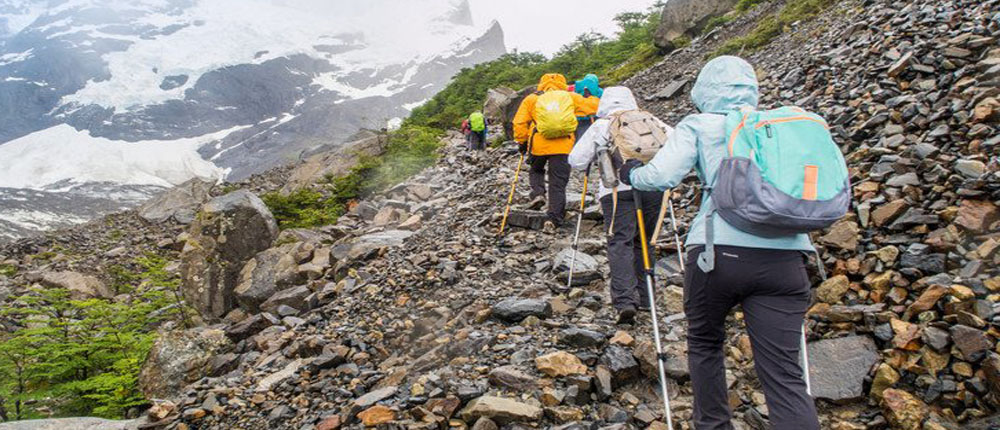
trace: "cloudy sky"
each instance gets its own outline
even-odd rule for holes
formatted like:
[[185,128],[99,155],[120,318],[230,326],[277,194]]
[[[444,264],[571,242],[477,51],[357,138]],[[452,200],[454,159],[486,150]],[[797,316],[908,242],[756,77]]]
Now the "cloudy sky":
[[483,0],[470,0],[473,16],[477,25],[482,26],[494,19],[498,20],[505,30],[508,49],[517,49],[523,51],[538,51],[550,55],[580,34],[592,30],[611,35],[616,29],[613,19],[616,14],[625,11],[645,11],[655,0]]

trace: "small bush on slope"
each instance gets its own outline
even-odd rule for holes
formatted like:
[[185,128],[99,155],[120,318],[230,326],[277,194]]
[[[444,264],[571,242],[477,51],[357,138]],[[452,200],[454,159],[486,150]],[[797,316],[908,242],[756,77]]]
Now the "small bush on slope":
[[0,410],[5,410],[9,420],[57,416],[92,415],[111,418],[122,418],[129,408],[147,404],[137,385],[138,373],[155,339],[155,327],[169,320],[183,321],[187,316],[178,296],[179,280],[164,269],[168,261],[155,255],[136,259],[143,271],[126,276],[119,272],[119,281],[127,284],[114,286],[117,291],[132,291],[124,299],[108,300],[100,299],[72,300],[67,290],[40,288],[18,299],[21,306],[4,309],[0,316],[20,323],[11,332],[0,332]]
[[362,157],[354,168],[344,176],[326,179],[325,183],[318,184],[316,188],[305,188],[286,195],[276,192],[266,194],[261,197],[269,208],[282,228],[305,228],[333,224],[344,213],[350,202],[388,188],[402,181],[436,162],[442,131],[427,127],[407,125],[389,134],[389,142],[383,155]]

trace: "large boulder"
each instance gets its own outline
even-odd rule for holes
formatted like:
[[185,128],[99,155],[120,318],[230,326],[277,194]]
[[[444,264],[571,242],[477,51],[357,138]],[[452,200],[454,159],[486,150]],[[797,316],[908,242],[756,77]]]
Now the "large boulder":
[[203,204],[210,199],[210,192],[213,184],[198,178],[194,178],[163,193],[144,203],[138,210],[138,215],[149,222],[160,223],[172,220],[182,224],[189,224],[194,221],[196,213]]
[[234,289],[236,303],[243,309],[253,313],[259,312],[261,305],[276,293],[285,289],[302,283],[308,280],[307,274],[299,269],[299,265],[311,261],[315,247],[311,244],[302,242],[296,242],[283,245],[260,252],[255,257],[245,264],[241,271],[239,284]]
[[173,399],[179,397],[187,385],[209,375],[213,358],[217,353],[231,345],[224,331],[210,328],[196,328],[185,331],[169,331],[161,333],[151,349],[138,377],[139,388],[148,399]]
[[661,21],[654,37],[654,43],[661,49],[674,49],[673,41],[682,36],[698,32],[703,28],[711,18],[723,15],[733,9],[738,0],[671,0],[666,3],[661,15]]
[[513,140],[514,136],[513,131],[513,120],[524,98],[537,91],[536,86],[529,86],[518,91],[516,97],[512,98],[504,108],[503,113],[503,124],[505,135],[508,140]]
[[71,299],[78,300],[84,300],[96,298],[109,298],[113,297],[112,291],[97,278],[92,276],[70,271],[42,273],[38,282],[46,287],[53,288],[60,288],[68,291]]
[[240,279],[240,273],[245,263],[256,254],[269,248],[278,235],[277,223],[265,204],[255,195],[245,190],[241,190],[214,199],[205,204],[189,231],[189,238],[185,244],[181,257],[182,290],[186,301],[206,319],[212,321],[219,319],[234,308],[236,302],[234,290]]
[[483,113],[491,124],[501,124],[505,119],[505,113],[508,107],[514,100],[518,98],[518,91],[505,87],[499,87],[487,90],[486,100],[483,109]]

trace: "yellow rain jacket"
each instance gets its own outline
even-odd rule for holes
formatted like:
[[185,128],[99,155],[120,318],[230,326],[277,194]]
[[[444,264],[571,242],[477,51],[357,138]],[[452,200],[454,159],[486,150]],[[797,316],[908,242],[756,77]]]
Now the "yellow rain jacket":
[[[539,156],[561,154],[569,154],[573,147],[575,138],[573,135],[552,139],[545,138],[535,130],[535,105],[539,94],[529,94],[522,102],[513,120],[514,134],[515,140],[522,145],[530,143],[532,154]],[[595,115],[600,101],[597,97],[585,97],[574,92],[570,94],[574,101],[577,117],[585,117]],[[545,74],[541,78],[537,88],[539,92],[559,90],[565,91],[568,87],[566,79],[562,74]]]

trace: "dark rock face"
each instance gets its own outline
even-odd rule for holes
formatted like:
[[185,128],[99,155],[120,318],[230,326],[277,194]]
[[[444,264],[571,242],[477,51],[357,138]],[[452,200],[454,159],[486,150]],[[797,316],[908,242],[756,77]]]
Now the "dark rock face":
[[186,386],[210,374],[214,356],[231,345],[222,329],[196,328],[185,331],[173,331],[162,333],[155,343],[139,375],[139,386],[146,398],[165,399],[173,399],[179,397]]
[[209,201],[199,213],[189,232],[190,236],[181,255],[182,290],[186,299],[206,320],[217,320],[235,307],[234,289],[239,281],[239,274],[245,262],[256,254],[268,248],[278,235],[277,225],[271,213],[260,199],[248,191],[238,191]]
[[810,378],[814,397],[837,402],[857,400],[864,397],[864,380],[871,368],[879,359],[879,354],[876,346],[872,339],[866,336],[854,336],[842,338],[823,340],[808,344],[810,364]]
[[661,14],[661,22],[656,32],[654,40],[657,46],[664,49],[673,49],[673,41],[680,37],[703,28],[709,19],[729,12],[736,4],[737,0],[672,0],[667,2]]

